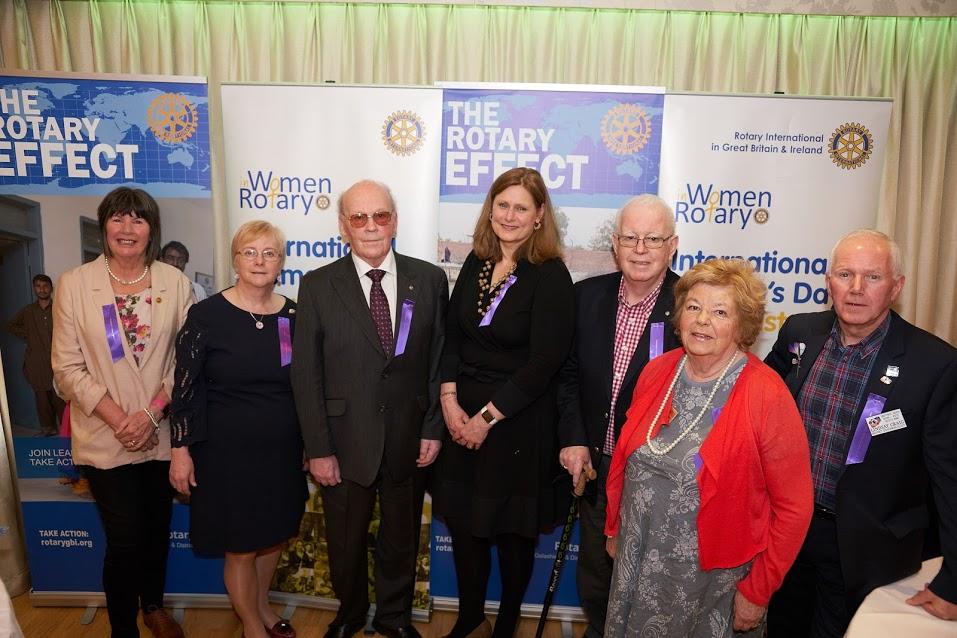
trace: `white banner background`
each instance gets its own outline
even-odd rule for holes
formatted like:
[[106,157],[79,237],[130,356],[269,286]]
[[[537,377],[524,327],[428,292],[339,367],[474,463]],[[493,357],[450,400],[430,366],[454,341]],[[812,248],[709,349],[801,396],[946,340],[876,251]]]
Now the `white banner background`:
[[[230,238],[241,223],[261,218],[279,226],[287,236],[289,252],[277,292],[296,298],[300,276],[347,253],[339,231],[336,212],[339,194],[356,181],[368,178],[386,183],[393,192],[400,215],[395,248],[402,253],[435,262],[436,247],[441,107],[441,90],[433,88],[337,86],[222,85],[223,128],[229,228]],[[408,151],[421,136],[421,144],[407,154],[395,153],[386,143],[386,136]],[[397,137],[404,129],[407,133],[403,142]],[[423,128],[406,127],[417,121]],[[412,117],[394,117],[405,112]]]
[[[833,245],[840,236],[855,228],[874,227],[892,102],[888,100],[830,99],[778,97],[697,95],[666,95],[659,194],[675,208],[679,243],[675,270],[681,273],[708,256],[738,256],[750,258],[769,287],[768,302],[762,334],[752,350],[762,357],[770,348],[785,317],[793,313],[818,311],[828,306],[823,273]],[[870,155],[861,162],[863,145],[843,144],[853,135],[846,125],[861,124],[869,135]],[[838,142],[849,165],[846,169],[833,160],[828,149],[840,129],[844,139]],[[780,141],[779,135],[801,135],[812,139],[805,141]],[[801,273],[794,271],[798,259]]]

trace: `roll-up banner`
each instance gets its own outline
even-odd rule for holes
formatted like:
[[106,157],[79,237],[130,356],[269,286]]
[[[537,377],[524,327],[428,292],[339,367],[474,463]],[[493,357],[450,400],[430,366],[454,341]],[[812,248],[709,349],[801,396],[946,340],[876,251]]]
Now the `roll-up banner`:
[[[659,159],[662,151],[662,120],[665,97],[663,89],[651,87],[562,85],[459,84],[445,83],[443,96],[442,153],[439,216],[439,260],[453,284],[472,245],[471,237],[484,197],[495,178],[504,171],[520,165],[539,170],[551,196],[563,240],[566,264],[576,280],[614,270],[615,265],[610,248],[616,210],[633,195],[658,190]],[[454,608],[457,593],[450,538],[440,520],[433,521],[432,594],[437,608]],[[560,528],[538,537],[532,579],[524,597],[523,614],[539,614],[562,532]],[[578,554],[577,522],[550,613],[551,618],[582,619],[575,584],[575,570]],[[501,594],[497,569],[492,570],[487,596],[493,609]]]
[[441,92],[436,88],[412,87],[250,85],[228,84],[222,86],[223,121],[228,214],[231,233],[244,222],[259,218],[280,226],[287,238],[287,255],[277,291],[295,299],[302,274],[347,255],[350,249],[339,233],[337,209],[339,195],[359,179],[372,179],[386,184],[393,193],[399,215],[395,247],[399,253],[434,261],[436,238]]
[[[287,237],[286,260],[276,291],[295,299],[302,275],[349,254],[349,247],[339,232],[337,207],[340,194],[359,179],[374,179],[390,187],[399,213],[395,247],[398,253],[435,261],[442,90],[425,87],[386,87],[323,85],[311,86],[226,84],[222,88],[228,218],[231,233],[246,220],[263,219],[279,226]],[[273,587],[289,602],[332,608],[336,603],[330,580],[320,493],[310,480],[310,495],[299,535],[282,554]],[[429,604],[429,532],[430,506],[425,503],[414,602],[416,619],[422,619]],[[378,528],[376,514],[371,528]]]
[[660,194],[675,210],[679,246],[673,266],[678,273],[714,256],[742,257],[751,262],[768,287],[766,314],[759,339],[752,350],[761,357],[769,351],[782,324],[789,314],[819,311],[829,304],[824,278],[833,244],[849,230],[875,227],[892,101],[884,99],[808,98],[773,96],[675,94],[666,96]]
[[[55,282],[64,272],[96,257],[102,251],[96,209],[104,194],[121,185],[145,189],[159,202],[163,241],[177,240],[187,245],[191,255],[184,274],[194,281],[210,281],[214,264],[207,87],[204,79],[175,77],[24,73],[0,71],[0,243],[4,245],[0,270],[3,292],[0,325],[6,325],[22,308],[35,302],[31,277],[44,272]],[[105,539],[89,489],[72,465],[69,437],[41,437],[42,428],[34,402],[34,388],[23,375],[25,343],[6,330],[0,330],[0,341],[12,423],[18,479],[34,602],[41,604],[103,603],[101,576]],[[189,540],[188,507],[174,504],[167,588],[171,598],[223,592],[221,562],[194,558]]]

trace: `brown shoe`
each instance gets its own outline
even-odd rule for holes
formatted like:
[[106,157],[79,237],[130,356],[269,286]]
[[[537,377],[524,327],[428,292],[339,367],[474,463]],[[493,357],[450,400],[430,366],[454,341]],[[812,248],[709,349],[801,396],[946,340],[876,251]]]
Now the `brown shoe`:
[[149,629],[156,638],[185,638],[185,634],[177,622],[162,608],[153,607],[143,613],[144,622]]

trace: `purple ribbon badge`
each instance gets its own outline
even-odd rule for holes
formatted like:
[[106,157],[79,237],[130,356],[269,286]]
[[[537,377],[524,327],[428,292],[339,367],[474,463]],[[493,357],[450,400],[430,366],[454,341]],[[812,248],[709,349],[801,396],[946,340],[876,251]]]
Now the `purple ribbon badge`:
[[412,320],[415,302],[409,299],[403,300],[398,332],[395,348],[394,356],[398,356],[403,354],[407,344]]
[[664,339],[664,322],[655,322],[650,325],[649,357],[649,361],[652,360],[663,353]]
[[118,360],[123,359],[125,355],[122,343],[122,339],[116,314],[115,305],[111,303],[102,306],[102,311],[106,336],[113,362],[116,363]]
[[800,366],[802,356],[805,350],[805,343],[801,342],[794,342],[788,345],[788,351],[795,356],[791,361],[792,365],[796,365]]
[[490,325],[494,314],[504,297],[507,291],[517,280],[516,275],[511,274],[501,288],[498,294],[489,307],[483,318],[479,324],[480,327],[485,327]]
[[290,365],[292,360],[292,344],[290,330],[290,321],[288,317],[281,317],[277,318],[278,324],[279,348],[280,352],[280,360],[281,368]]
[[712,424],[716,423],[719,417],[722,410],[723,406],[712,407],[711,414]]
[[866,423],[867,419],[883,412],[883,408],[887,398],[870,392],[867,398],[866,403],[856,427],[846,461],[846,465],[859,464],[864,460],[870,441],[872,437],[869,428]]

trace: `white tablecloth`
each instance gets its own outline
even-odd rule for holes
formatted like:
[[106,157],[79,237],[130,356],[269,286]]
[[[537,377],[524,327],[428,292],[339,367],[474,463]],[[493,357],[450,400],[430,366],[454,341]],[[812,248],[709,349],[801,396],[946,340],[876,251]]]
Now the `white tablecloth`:
[[911,637],[930,638],[957,638],[957,621],[943,621],[931,615],[920,607],[910,606],[904,601],[921,589],[937,575],[943,559],[938,557],[924,562],[920,571],[909,577],[874,590],[866,598],[852,620],[844,638],[907,638]]

